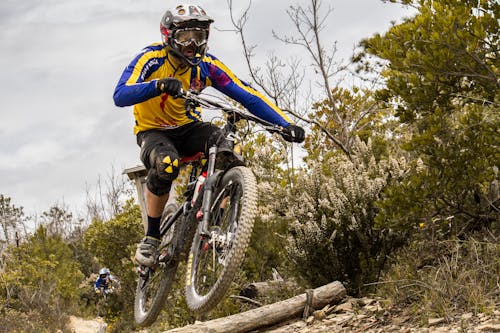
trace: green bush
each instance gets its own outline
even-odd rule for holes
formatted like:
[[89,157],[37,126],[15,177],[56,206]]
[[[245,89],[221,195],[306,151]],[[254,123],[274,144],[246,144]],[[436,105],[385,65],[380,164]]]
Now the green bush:
[[83,277],[78,264],[74,259],[70,247],[58,236],[50,236],[44,227],[40,226],[30,238],[16,247],[11,247],[7,250],[4,270],[0,275],[2,286],[1,292],[2,304],[2,310],[5,316],[0,316],[2,321],[17,316],[28,318],[29,325],[22,320],[16,320],[7,325],[14,331],[27,332],[53,332],[59,329],[63,329],[67,318],[67,314],[76,309],[79,297],[79,284]]

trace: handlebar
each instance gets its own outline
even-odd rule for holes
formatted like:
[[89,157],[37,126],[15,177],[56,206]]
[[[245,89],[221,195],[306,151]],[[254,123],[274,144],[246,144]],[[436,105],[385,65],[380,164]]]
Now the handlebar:
[[206,95],[202,95],[196,92],[188,90],[189,91],[181,90],[179,97],[184,99],[187,106],[190,107],[195,107],[199,106],[211,109],[219,109],[235,119],[234,121],[236,122],[241,119],[249,120],[259,124],[266,130],[271,133],[275,133],[282,134],[284,129],[283,127],[279,126],[257,117],[233,106],[223,103],[220,97]]

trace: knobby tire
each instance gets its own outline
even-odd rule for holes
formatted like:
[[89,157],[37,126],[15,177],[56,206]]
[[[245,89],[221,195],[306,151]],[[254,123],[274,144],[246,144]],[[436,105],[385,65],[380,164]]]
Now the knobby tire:
[[[187,263],[185,294],[188,307],[197,314],[203,314],[214,308],[226,294],[235,275],[238,271],[244,259],[246,250],[251,237],[257,206],[257,185],[255,177],[251,170],[242,166],[238,166],[231,169],[225,174],[213,195],[215,201],[209,228],[220,230],[221,239],[232,239],[231,244],[219,246],[216,242],[205,239],[200,235],[201,228],[199,226],[193,240]],[[225,208],[221,219],[217,221],[217,213],[225,197],[228,204]],[[207,266],[212,265],[214,269]],[[218,221],[222,221],[217,225]]]

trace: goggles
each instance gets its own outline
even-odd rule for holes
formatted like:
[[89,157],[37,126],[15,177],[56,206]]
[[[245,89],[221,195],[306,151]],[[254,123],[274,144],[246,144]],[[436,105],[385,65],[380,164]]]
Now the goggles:
[[185,29],[175,31],[174,36],[174,42],[179,45],[183,46],[187,46],[193,43],[198,47],[203,45],[207,43],[208,31],[203,29],[195,28]]

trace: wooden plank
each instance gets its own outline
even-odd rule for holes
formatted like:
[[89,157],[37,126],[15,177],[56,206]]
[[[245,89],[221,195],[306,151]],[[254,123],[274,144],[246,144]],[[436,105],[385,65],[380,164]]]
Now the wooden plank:
[[123,174],[127,174],[130,180],[134,180],[136,178],[141,177],[145,177],[146,175],[146,169],[144,165],[138,165],[133,167],[125,169],[123,172]]
[[[289,299],[237,314],[204,322],[198,322],[194,324],[166,331],[163,333],[243,333],[264,327],[271,326],[284,321],[294,318],[300,318],[302,315],[307,302],[307,295],[305,293]],[[312,305],[314,309],[322,308],[328,304],[333,304],[338,302],[346,296],[346,289],[340,282],[336,281],[313,290],[313,298]]]
[[139,165],[134,167],[128,168],[123,171],[122,174],[127,174],[130,180],[133,180],[135,184],[139,203],[141,210],[141,216],[145,233],[147,230],[147,213],[145,197],[145,187],[146,177],[147,173],[144,165]]

